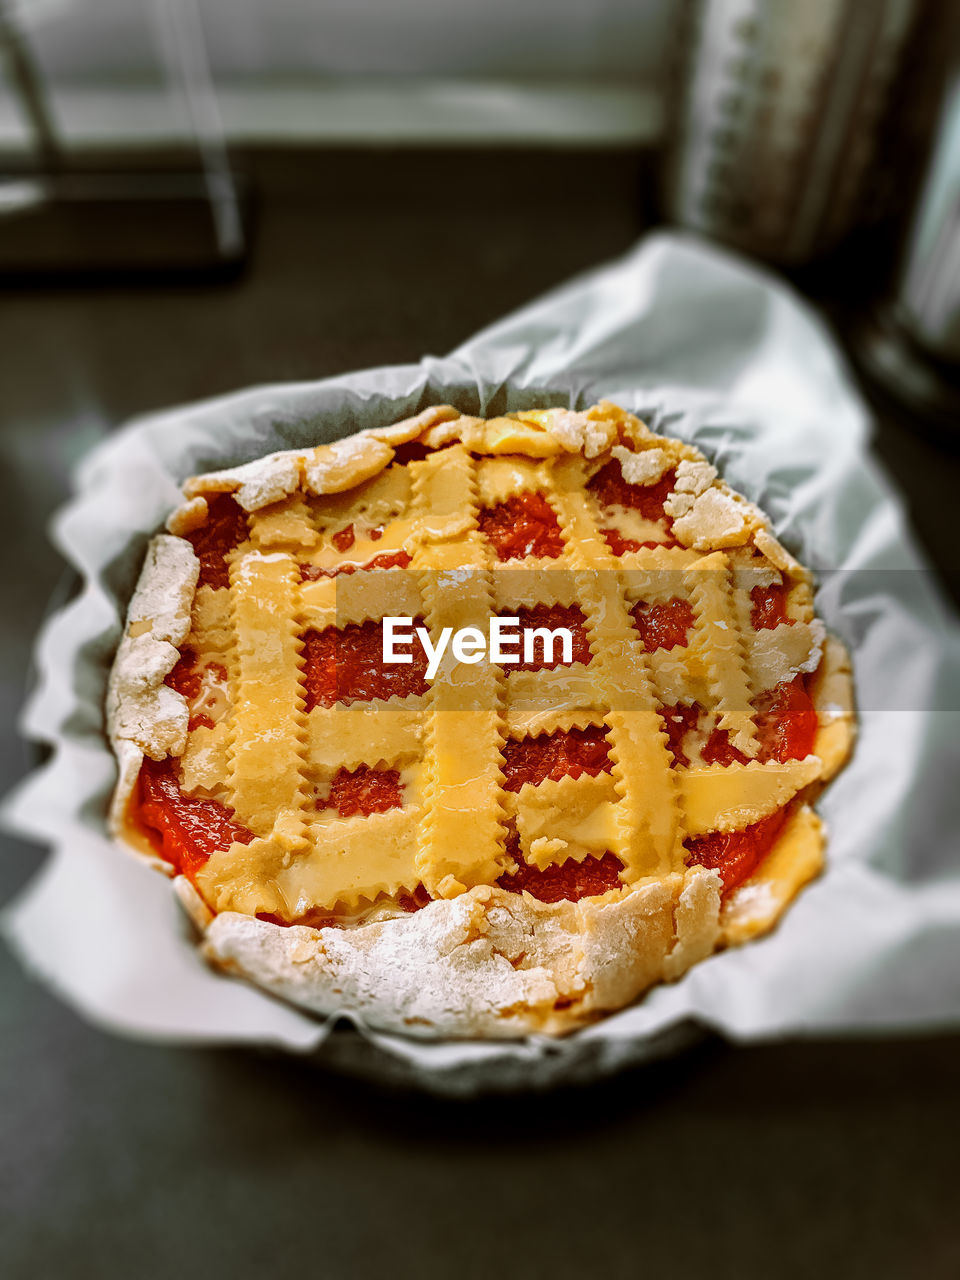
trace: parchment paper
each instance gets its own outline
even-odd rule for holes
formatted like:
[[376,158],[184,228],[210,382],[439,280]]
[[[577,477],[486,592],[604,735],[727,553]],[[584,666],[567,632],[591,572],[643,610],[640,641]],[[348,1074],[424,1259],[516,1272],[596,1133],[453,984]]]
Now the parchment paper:
[[[784,286],[728,255],[674,235],[657,233],[622,260],[563,287],[481,333],[447,357],[311,383],[264,387],[135,421],[94,451],[79,470],[76,498],[54,520],[54,540],[83,577],[83,594],[51,619],[37,642],[38,686],[24,717],[24,733],[55,748],[53,758],[6,803],[5,821],[20,832],[53,845],[56,853],[5,917],[5,931],[26,963],[94,1021],[122,1032],[191,1042],[253,1044],[315,1054],[343,1069],[408,1080],[448,1093],[536,1085],[597,1074],[673,1049],[698,1026],[744,1042],[781,1035],[927,1029],[960,1022],[960,633],[910,538],[895,492],[866,456],[867,418],[824,328]],[[604,395],[637,412],[655,427],[697,443],[735,487],[766,509],[785,545],[822,576],[817,609],[853,651],[862,728],[855,757],[819,804],[830,829],[827,872],[800,896],[772,936],[701,962],[677,984],[656,988],[639,1004],[561,1042],[426,1044],[315,1019],[205,967],[165,879],[122,852],[104,835],[104,814],[115,771],[102,730],[106,673],[148,536],[163,522],[186,475],[386,423],[442,400],[483,415],[546,403],[584,407]]]

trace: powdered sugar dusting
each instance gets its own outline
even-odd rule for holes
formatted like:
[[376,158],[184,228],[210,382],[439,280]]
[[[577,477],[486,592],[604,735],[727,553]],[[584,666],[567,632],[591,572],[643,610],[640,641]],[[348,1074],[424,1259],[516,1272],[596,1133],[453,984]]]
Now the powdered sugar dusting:
[[610,452],[620,462],[623,479],[629,484],[648,485],[658,481],[669,466],[669,458],[662,448],[657,447],[639,452],[634,452],[616,444]]

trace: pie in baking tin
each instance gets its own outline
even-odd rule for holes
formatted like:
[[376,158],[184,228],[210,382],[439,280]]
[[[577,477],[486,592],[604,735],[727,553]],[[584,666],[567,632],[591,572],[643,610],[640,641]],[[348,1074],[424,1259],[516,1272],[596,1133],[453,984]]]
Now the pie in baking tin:
[[855,728],[847,653],[814,616],[811,576],[775,539],[762,512],[731,490],[696,448],[652,433],[635,417],[605,401],[583,413],[550,408],[481,421],[445,406],[314,449],[286,452],[186,481],[184,501],[150,545],[110,678],[107,724],[121,770],[111,809],[112,832],[165,870],[201,932],[211,962],[315,1012],[349,1010],[380,1027],[433,1036],[507,1036],[564,1032],[633,1001],[654,983],[674,979],[715,950],[766,932],[823,862],[824,832],[811,801],[848,756]]

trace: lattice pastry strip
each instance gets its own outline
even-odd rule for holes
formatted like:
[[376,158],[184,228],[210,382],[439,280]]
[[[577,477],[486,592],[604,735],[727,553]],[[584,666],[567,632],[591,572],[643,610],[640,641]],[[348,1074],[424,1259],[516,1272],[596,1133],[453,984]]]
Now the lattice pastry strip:
[[571,570],[557,567],[558,561],[535,560],[531,558],[520,563],[522,567],[497,569],[493,573],[493,594],[496,611],[502,614],[509,614],[523,608],[532,609],[538,606],[560,605],[569,607],[578,604],[579,583]]
[[380,895],[414,890],[419,880],[416,862],[420,810],[414,806],[386,812],[325,822],[311,827],[312,850],[309,856],[293,858],[277,875],[277,882],[287,903],[299,904],[299,914],[315,906],[333,909],[339,904],[355,908],[361,901],[373,902]]
[[555,670],[515,671],[507,677],[505,692],[505,711],[509,736],[517,738],[551,732],[560,727],[568,728],[574,725],[601,724],[606,710],[602,691],[598,684],[592,664],[575,663]]
[[683,823],[685,833],[691,836],[716,831],[739,831],[774,813],[819,776],[821,763],[815,756],[809,756],[802,760],[760,762],[752,761],[746,765],[702,765],[678,772],[684,816]]
[[609,709],[606,721],[617,792],[622,801],[618,807],[619,837],[614,849],[624,866],[625,879],[666,869],[674,862],[679,815],[671,759],[657,710],[658,704],[645,659],[624,600],[615,562],[597,527],[593,505],[585,498],[576,481],[579,465],[567,460],[555,469],[555,480],[549,496],[563,531],[565,551],[574,567],[581,571],[582,606],[586,616],[596,680]]
[[807,673],[815,670],[820,661],[825,632],[818,619],[811,621],[795,621],[749,634],[743,634],[750,683],[755,695],[793,678],[800,672]]
[[418,695],[381,701],[367,701],[313,708],[307,716],[308,742],[307,761],[311,768],[332,768],[340,766],[353,771],[361,764],[390,766],[418,757],[422,747],[422,728],[426,700]]
[[550,706],[516,707],[507,702],[505,717],[505,729],[507,737],[514,740],[552,734],[556,732],[591,727],[603,727],[605,723],[605,712],[597,707],[572,703],[566,706],[554,707]]
[[292,848],[303,843],[303,807],[305,799],[303,776],[306,728],[300,668],[302,643],[296,623],[298,612],[298,570],[292,558],[282,553],[265,554],[253,551],[234,560],[230,576],[238,668],[230,746],[230,799],[239,821],[262,837],[281,826]]
[[222,720],[211,728],[204,725],[195,727],[189,734],[184,752],[180,759],[180,784],[183,791],[192,795],[201,793],[228,801],[230,797],[225,781],[229,773],[231,725],[228,720]]
[[233,640],[230,594],[228,589],[216,590],[208,586],[202,586],[197,589],[193,604],[190,635],[183,646],[196,652],[215,656],[222,661],[232,648]]
[[404,517],[409,507],[412,489],[409,469],[399,465],[391,465],[377,475],[359,486],[340,493],[311,499],[309,508],[315,528],[327,541],[332,534],[342,531],[347,525],[359,523],[372,528]]
[[517,793],[505,795],[506,810],[515,815],[525,861],[542,868],[555,863],[560,864],[570,858],[580,861],[587,856],[601,856],[617,844],[620,832],[617,815],[618,799],[615,780],[610,774],[601,773],[596,776],[585,775],[578,778],[567,776],[555,781],[547,780],[535,786],[526,784]]
[[731,599],[731,585],[726,556],[721,550],[701,559],[684,572],[689,585],[689,597],[696,616],[694,631],[690,641],[692,653],[702,664],[708,679],[719,727],[728,731],[732,744],[750,758],[758,751],[756,728],[753,721],[752,691],[745,661],[744,645]]
[[502,504],[510,498],[526,492],[538,492],[547,482],[547,472],[542,464],[520,457],[481,458],[477,465],[478,501],[482,507],[492,507]]
[[[436,896],[453,897],[467,886],[492,882],[509,861],[502,848],[500,788],[500,750],[503,740],[502,696],[504,676],[494,664],[459,665],[447,654],[426,695],[424,816],[417,864],[427,891]],[[419,575],[427,623],[434,640],[444,627],[486,629],[493,603],[488,547],[475,531],[479,506],[473,460],[461,445],[415,465],[414,508],[425,540],[414,555],[413,568]],[[449,539],[459,537],[455,568],[448,571]]]
[[704,708],[708,707],[712,698],[707,674],[691,661],[686,648],[679,646],[670,649],[660,648],[646,655],[647,667],[661,708],[672,707],[678,704],[698,704]]
[[197,874],[196,882],[205,900],[215,912],[235,911],[250,916],[261,914],[274,915],[284,919],[296,917],[298,906],[302,915],[303,909],[295,896],[288,898],[281,888],[277,879],[290,860],[290,853],[273,837],[256,837],[249,844],[234,842],[228,849],[215,852]]
[[300,593],[301,622],[305,629],[323,630],[328,627],[342,627],[388,616],[417,616],[423,609],[416,575],[402,568],[374,570],[304,583]]
[[617,565],[626,599],[630,602],[665,603],[675,597],[684,595],[689,586],[684,571],[699,564],[706,558],[700,553],[684,547],[659,547],[655,548],[642,548],[633,552],[627,552],[618,558]]
[[261,551],[288,550],[304,558],[319,542],[319,535],[314,527],[311,512],[303,495],[298,493],[256,512],[251,522],[249,545]]
[[467,450],[458,445],[410,465],[413,488],[413,513],[418,537],[426,544],[415,567],[421,569],[435,566],[429,552],[430,544],[460,538],[476,528],[479,502],[476,492],[475,464]]

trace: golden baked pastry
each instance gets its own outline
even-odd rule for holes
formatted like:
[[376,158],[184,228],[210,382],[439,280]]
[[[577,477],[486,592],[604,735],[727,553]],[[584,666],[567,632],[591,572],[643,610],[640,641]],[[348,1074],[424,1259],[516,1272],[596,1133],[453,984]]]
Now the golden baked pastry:
[[814,616],[810,575],[775,540],[761,511],[728,488],[696,448],[652,433],[634,416],[605,401],[583,413],[551,409],[480,420],[445,406],[314,449],[286,452],[186,481],[185,500],[150,547],[111,674],[107,722],[121,770],[110,815],[114,835],[157,859],[198,925],[209,960],[313,1011],[351,1010],[378,1026],[424,1035],[497,1036],[563,1032],[620,1007],[715,951],[768,930],[822,863],[824,834],[810,801],[847,758],[855,728],[847,654]]

